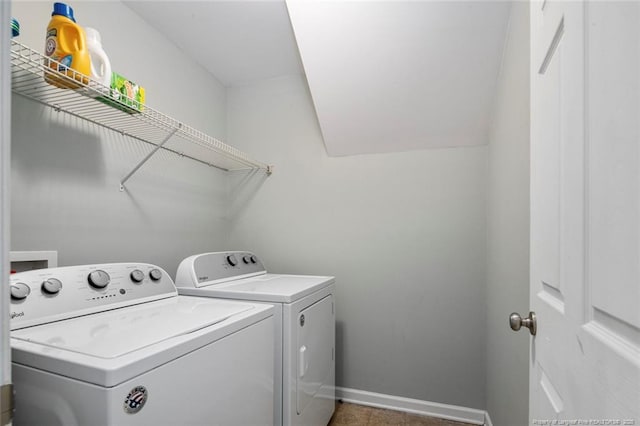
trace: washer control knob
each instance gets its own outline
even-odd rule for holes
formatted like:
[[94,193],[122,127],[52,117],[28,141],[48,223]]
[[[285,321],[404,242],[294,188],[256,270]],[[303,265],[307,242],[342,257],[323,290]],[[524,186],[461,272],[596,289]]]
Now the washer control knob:
[[30,287],[24,283],[18,282],[10,285],[10,290],[11,298],[17,300],[22,300],[26,298],[30,293]]
[[138,283],[142,282],[144,278],[144,274],[141,270],[137,269],[135,270],[134,270],[130,273],[130,277],[133,282]]
[[162,277],[162,272],[158,269],[152,269],[149,273],[150,278],[154,281],[159,281]]
[[251,263],[255,264],[256,262],[257,264],[257,259],[255,255],[251,255],[250,258]]
[[238,263],[237,259],[234,254],[226,256],[226,259],[229,265],[234,266],[236,266]]
[[250,257],[248,256],[243,256],[243,260],[244,264],[249,264],[250,262]]
[[88,277],[88,281],[90,285],[96,288],[105,288],[110,282],[110,277],[108,273],[102,270],[95,270],[90,273]]
[[59,280],[55,278],[49,278],[42,283],[41,288],[43,292],[47,294],[54,295],[58,293],[62,288],[62,282]]

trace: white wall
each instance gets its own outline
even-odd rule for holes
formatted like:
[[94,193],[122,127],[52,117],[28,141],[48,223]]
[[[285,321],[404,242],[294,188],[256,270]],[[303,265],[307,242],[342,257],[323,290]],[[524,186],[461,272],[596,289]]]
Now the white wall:
[[[227,248],[227,179],[224,173],[196,162],[161,151],[128,180],[126,193],[119,192],[118,182],[152,147],[39,105],[18,96],[13,96],[12,147],[11,250],[59,250],[59,265],[117,261],[146,261],[158,264],[174,275],[179,260],[192,253]],[[226,137],[226,95],[224,87],[164,37],[118,1],[103,2],[75,2],[73,6],[78,24],[98,28],[114,70],[143,85],[147,90],[147,104],[221,139]],[[21,34],[18,40],[40,51],[44,45],[45,32],[52,10],[52,2],[14,2],[11,13],[21,22]]]
[[514,333],[508,326],[508,315],[514,310],[526,316],[529,306],[528,286],[529,278],[529,5],[525,2],[514,2],[512,6],[508,35],[498,87],[493,125],[490,133],[489,162],[487,241],[488,245],[487,258],[487,376],[486,405],[494,426],[521,426],[528,424],[528,368],[529,332]]
[[253,250],[264,259],[268,269],[275,272],[336,275],[337,281],[337,382],[339,386],[484,409],[485,330],[483,326],[485,306],[486,147],[479,147],[331,158],[326,155],[308,91],[302,77],[287,77],[228,90],[228,136],[230,143],[276,165],[275,173],[270,178],[247,180],[237,174],[231,185],[232,209],[231,249]]

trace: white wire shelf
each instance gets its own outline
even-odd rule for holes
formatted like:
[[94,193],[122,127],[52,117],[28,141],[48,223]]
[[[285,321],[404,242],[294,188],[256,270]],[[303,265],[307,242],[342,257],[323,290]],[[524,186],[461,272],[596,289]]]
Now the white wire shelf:
[[[156,146],[127,176],[121,180],[121,190],[126,181],[160,148],[226,171],[263,169],[269,175],[272,171],[272,166],[251,158],[245,153],[185,124],[131,98],[108,99],[114,106],[108,105],[96,99],[108,97],[111,89],[85,76],[70,69],[66,73],[57,71],[59,63],[16,41],[11,39],[12,92],[71,115]],[[73,89],[60,88],[46,82],[45,77],[53,78],[61,85],[73,87]]]

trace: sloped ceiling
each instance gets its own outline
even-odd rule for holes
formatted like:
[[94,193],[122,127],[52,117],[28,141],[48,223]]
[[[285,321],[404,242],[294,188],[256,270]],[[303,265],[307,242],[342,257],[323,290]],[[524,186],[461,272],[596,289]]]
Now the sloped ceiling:
[[469,146],[486,144],[491,117],[493,98],[500,65],[510,6],[508,2],[445,2],[351,1],[343,2],[288,0],[287,6],[327,150],[333,156],[411,150],[436,147]]
[[217,78],[224,85],[228,87],[291,74],[299,75],[303,72],[284,1],[246,1],[242,0],[222,1],[213,0],[199,1],[127,1],[123,3],[161,32]]
[[328,154],[333,156],[404,151],[429,148],[486,145],[510,8],[508,1],[347,1],[291,0],[231,1],[206,1],[127,1],[123,2],[184,50],[226,86],[240,85],[284,75],[305,73]]

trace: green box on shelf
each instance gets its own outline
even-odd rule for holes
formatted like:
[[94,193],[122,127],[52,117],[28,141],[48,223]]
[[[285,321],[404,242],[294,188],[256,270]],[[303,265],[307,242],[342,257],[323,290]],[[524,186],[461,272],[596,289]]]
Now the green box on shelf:
[[111,77],[110,96],[103,96],[96,98],[100,101],[128,113],[138,113],[144,110],[145,96],[145,89],[141,86],[137,84],[117,73],[113,72]]

